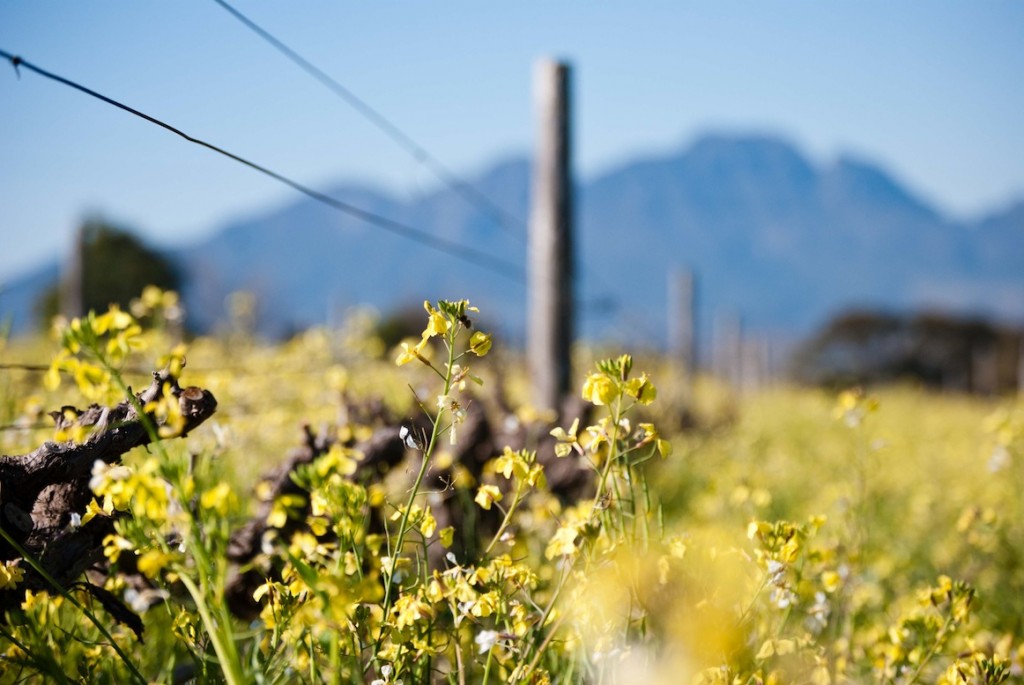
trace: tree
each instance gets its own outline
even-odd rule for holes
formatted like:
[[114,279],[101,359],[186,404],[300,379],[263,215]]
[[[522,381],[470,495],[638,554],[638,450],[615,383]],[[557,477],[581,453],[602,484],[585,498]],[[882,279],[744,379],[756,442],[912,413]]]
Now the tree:
[[[126,309],[132,299],[138,297],[146,285],[154,285],[166,290],[178,290],[181,279],[173,263],[158,252],[148,247],[128,230],[111,224],[101,219],[89,219],[81,226],[79,275],[81,288],[82,312],[106,310],[111,304],[117,304]],[[40,296],[35,308],[40,323],[45,327],[61,309],[61,284],[55,283]]]
[[1010,329],[978,319],[938,313],[898,314],[854,310],[837,316],[799,350],[794,359],[794,372],[797,379],[806,382],[834,386],[901,381],[913,381],[933,388],[989,394],[1013,391],[1017,388],[1019,356],[1024,332]]

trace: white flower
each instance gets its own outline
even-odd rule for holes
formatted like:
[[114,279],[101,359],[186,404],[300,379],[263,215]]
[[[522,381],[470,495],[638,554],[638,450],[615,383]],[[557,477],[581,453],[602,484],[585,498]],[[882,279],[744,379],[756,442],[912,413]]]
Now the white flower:
[[492,630],[484,630],[477,634],[474,639],[479,649],[479,653],[482,654],[488,652],[496,643],[499,638],[499,633]]
[[393,667],[389,664],[381,665],[380,672],[383,677],[371,681],[370,685],[388,685],[389,683],[393,685],[402,685],[403,681],[400,679],[395,681],[391,681],[391,677],[393,673]]
[[772,590],[770,598],[772,603],[776,605],[780,609],[786,609],[797,602],[798,599],[794,592],[793,592],[787,588],[781,587]]
[[785,585],[785,576],[786,568],[784,564],[776,560],[769,560],[767,563],[767,571],[769,576],[768,581],[773,585],[781,587]]
[[92,477],[89,482],[90,489],[94,491],[106,482],[124,480],[128,478],[132,475],[132,471],[129,467],[122,465],[109,465],[98,458],[94,463],[91,472]]
[[1010,456],[1009,452],[1005,446],[1000,444],[995,447],[989,460],[988,465],[989,472],[994,473],[998,472],[1006,468],[1010,463]]
[[422,449],[422,446],[417,437],[409,427],[403,425],[400,428],[399,437],[409,449]]
[[823,592],[819,591],[815,593],[815,603],[808,610],[808,617],[804,623],[810,631],[815,634],[819,634],[826,627],[830,613],[830,608],[827,599],[827,595]]
[[450,444],[456,445],[456,425],[463,422],[466,417],[466,410],[457,399],[449,395],[440,395],[437,399],[437,405],[442,412],[446,410],[452,415],[452,421],[449,429],[450,435]]
[[169,592],[162,590],[146,589],[139,591],[132,588],[127,588],[124,593],[124,598],[126,602],[133,611],[138,614],[142,614],[156,604],[169,598]]

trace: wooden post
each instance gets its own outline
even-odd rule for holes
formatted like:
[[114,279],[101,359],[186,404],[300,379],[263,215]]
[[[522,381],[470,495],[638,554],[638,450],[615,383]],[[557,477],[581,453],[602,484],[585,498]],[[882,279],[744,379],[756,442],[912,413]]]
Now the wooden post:
[[742,320],[739,314],[732,312],[719,312],[716,316],[713,335],[714,343],[714,359],[713,366],[716,376],[735,390],[740,388],[742,384],[742,353],[743,341]]
[[68,319],[85,315],[84,306],[85,247],[85,226],[80,226],[76,229],[72,247],[66,262],[60,285],[60,300],[59,305],[60,313]]
[[671,274],[669,284],[668,303],[669,339],[668,344],[672,360],[680,366],[685,385],[692,386],[696,371],[696,340],[695,307],[696,299],[695,278],[691,269],[676,269]]
[[527,348],[533,403],[539,409],[558,410],[563,397],[570,391],[570,351],[573,335],[572,193],[570,167],[570,70],[567,64],[543,59],[535,67],[534,93],[538,127],[528,248],[529,254]]
[[768,348],[766,339],[761,337],[745,336],[740,343],[741,355],[738,378],[742,390],[747,391],[758,390],[767,384],[768,375],[767,371],[768,357]]
[[983,395],[992,395],[996,393],[998,388],[998,356],[994,344],[976,343],[971,348],[971,383],[970,392]]
[[1017,378],[1017,390],[1019,395],[1024,395],[1024,329],[1019,333],[1018,344],[1018,355]]

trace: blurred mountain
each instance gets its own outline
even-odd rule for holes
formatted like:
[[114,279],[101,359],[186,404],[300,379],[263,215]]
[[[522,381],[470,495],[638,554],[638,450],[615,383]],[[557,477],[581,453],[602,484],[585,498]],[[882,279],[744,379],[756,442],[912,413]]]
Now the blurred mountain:
[[[970,223],[953,221],[871,161],[844,157],[824,166],[813,163],[788,141],[770,136],[707,136],[668,156],[636,160],[579,184],[576,211],[581,334],[594,338],[616,337],[633,342],[633,347],[664,345],[668,274],[675,268],[691,268],[698,277],[699,320],[705,341],[717,313],[741,314],[745,326],[791,341],[806,335],[838,311],[851,308],[893,311],[936,310],[1024,322],[1024,201]],[[469,297],[495,329],[516,340],[524,336],[524,284],[455,259],[302,197],[280,208],[258,211],[217,231],[207,240],[172,252],[188,283],[183,292],[192,327],[209,331],[224,317],[225,295],[240,289],[257,295],[259,331],[271,337],[337,318],[347,307],[364,302],[386,311],[417,306],[424,299]],[[468,181],[501,210],[480,211],[448,187],[415,197],[397,197],[351,183],[326,190],[334,198],[521,265],[525,263],[530,171],[527,159],[507,159]],[[25,327],[26,300],[43,277],[36,273],[0,292],[0,316],[14,314],[16,326]]]

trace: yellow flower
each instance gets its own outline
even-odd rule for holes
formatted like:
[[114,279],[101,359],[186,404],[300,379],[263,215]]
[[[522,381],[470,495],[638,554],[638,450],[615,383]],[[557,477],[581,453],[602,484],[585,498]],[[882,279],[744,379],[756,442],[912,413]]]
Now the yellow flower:
[[14,587],[23,580],[24,574],[24,570],[20,568],[17,561],[5,561],[0,566],[0,589],[10,589]]
[[142,335],[142,330],[140,326],[136,325],[131,326],[117,332],[115,336],[109,339],[107,343],[107,353],[113,360],[118,361],[122,359],[126,356],[133,350],[144,349],[146,345]]
[[179,343],[173,347],[169,353],[158,357],[157,366],[161,368],[167,368],[170,374],[176,378],[180,376],[184,368],[186,360],[185,355],[188,347],[183,343]]
[[559,556],[573,555],[576,551],[575,541],[578,535],[576,527],[572,525],[562,525],[555,534],[547,546],[545,553],[545,557],[549,560]]
[[579,418],[576,418],[568,431],[566,431],[559,426],[549,432],[557,441],[554,448],[556,456],[561,458],[567,456],[571,451],[576,450],[579,454],[583,455],[583,449],[577,438],[577,432],[579,424]]
[[511,448],[506,446],[502,455],[496,458],[493,463],[495,471],[502,474],[507,479],[511,479],[514,473],[518,479],[525,479],[529,472],[529,467],[525,459],[520,453],[514,452]]
[[111,306],[107,312],[96,318],[92,328],[97,335],[102,335],[109,331],[121,331],[129,328],[134,324],[134,320],[131,315],[121,310],[117,304]]
[[150,310],[155,308],[161,304],[163,297],[163,292],[158,286],[152,285],[147,285],[143,290],[140,299],[142,304]]
[[225,516],[233,501],[233,494],[229,485],[225,482],[221,482],[212,488],[203,492],[200,498],[200,504],[203,509],[213,509],[221,516]]
[[66,361],[68,355],[65,350],[61,350],[52,361],[44,376],[43,383],[45,388],[51,392],[56,390],[60,386],[61,380],[62,363]]
[[448,329],[448,321],[442,313],[432,307],[429,301],[424,301],[424,307],[428,314],[428,324],[423,335],[424,338],[433,337],[437,335],[442,335],[446,333]]
[[109,534],[103,540],[103,553],[112,563],[116,562],[122,551],[133,549],[132,544],[127,540],[119,535]]
[[97,515],[110,517],[113,513],[113,505],[111,496],[104,496],[104,505],[109,505],[109,507],[100,505],[94,497],[87,505],[85,512],[81,518],[81,526],[87,523]]
[[412,626],[416,622],[433,616],[433,610],[429,604],[419,597],[414,595],[402,595],[396,602],[393,610],[396,615],[396,628],[401,629]]
[[617,396],[617,388],[615,383],[607,374],[601,373],[593,373],[587,377],[584,383],[582,391],[582,397],[587,400],[596,405],[607,405],[614,401]]
[[479,596],[469,612],[476,617],[485,618],[495,613],[500,607],[501,602],[498,594],[494,591],[490,591]]
[[637,400],[640,404],[647,405],[651,404],[656,397],[656,389],[649,379],[645,372],[641,377],[632,379],[626,382],[624,389],[626,393]]
[[306,500],[303,496],[295,494],[284,494],[279,496],[275,499],[270,512],[267,516],[267,525],[271,527],[278,528],[284,527],[289,519],[295,517],[300,507],[305,506]]
[[152,579],[157,577],[162,569],[173,559],[172,555],[156,548],[143,553],[138,559],[137,564],[138,570],[147,577]]
[[40,592],[34,593],[30,590],[26,590],[24,599],[21,605],[22,610],[29,611],[38,605],[43,606],[48,596],[45,592]]
[[427,364],[427,360],[423,357],[421,353],[427,342],[428,336],[424,335],[421,339],[419,343],[414,346],[410,346],[409,342],[402,342],[401,345],[402,350],[396,358],[396,365],[403,365],[417,359]]
[[469,342],[469,347],[472,352],[478,356],[483,357],[488,353],[492,345],[492,337],[488,334],[476,330],[472,335]]
[[423,513],[422,518],[419,524],[420,531],[425,538],[431,537],[437,529],[437,522],[428,507]]
[[500,490],[495,485],[481,485],[474,500],[478,504],[485,510],[489,510],[494,502],[501,501],[503,496]]

